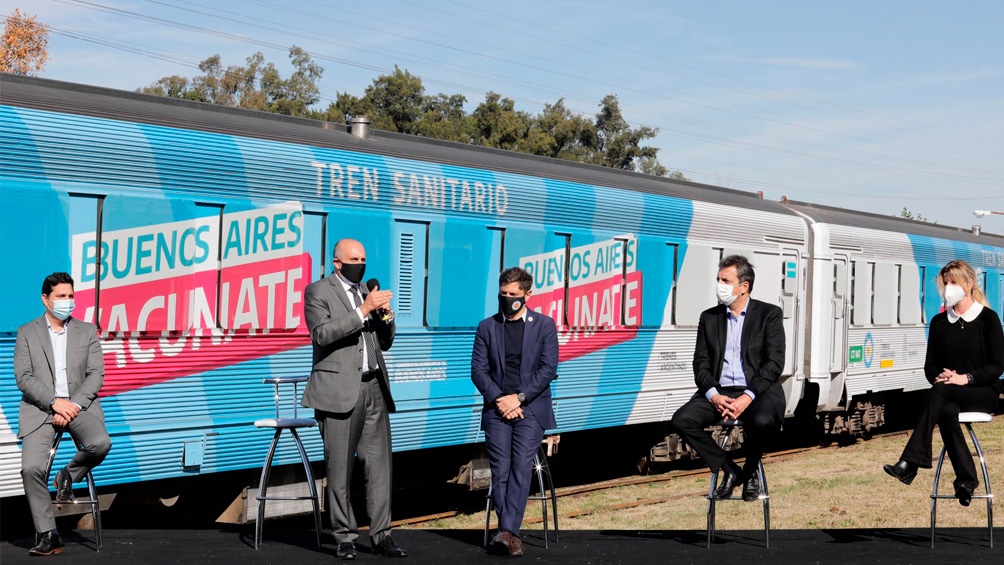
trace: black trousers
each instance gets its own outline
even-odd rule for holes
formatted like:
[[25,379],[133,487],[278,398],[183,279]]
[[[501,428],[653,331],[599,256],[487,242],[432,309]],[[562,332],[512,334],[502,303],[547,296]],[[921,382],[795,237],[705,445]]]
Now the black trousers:
[[926,404],[919,420],[901,455],[901,460],[915,464],[921,468],[932,468],[932,443],[934,426],[938,425],[950,460],[957,477],[954,483],[955,489],[964,484],[974,488],[978,483],[975,464],[959,423],[959,413],[968,411],[993,412],[997,405],[999,394],[997,387],[962,386],[937,383],[929,391]]
[[[673,426],[682,439],[695,449],[708,464],[712,471],[717,472],[727,463],[728,456],[713,439],[711,433],[704,429],[721,420],[722,416],[703,395],[697,393],[675,413],[672,419]],[[777,416],[778,411],[769,395],[759,395],[739,417],[744,423],[746,459],[742,474],[743,482],[755,473],[768,443],[782,425]],[[719,388],[719,393],[735,399],[743,393],[743,389]]]

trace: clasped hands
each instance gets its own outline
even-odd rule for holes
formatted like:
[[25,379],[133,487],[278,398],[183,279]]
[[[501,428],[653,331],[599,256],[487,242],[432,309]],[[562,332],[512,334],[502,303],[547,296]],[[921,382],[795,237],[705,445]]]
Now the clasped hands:
[[522,419],[523,413],[521,404],[516,394],[510,394],[498,398],[495,403],[496,409],[501,416],[507,420]]
[[718,394],[711,397],[710,402],[723,418],[729,420],[737,419],[752,402],[752,398],[746,394],[742,394],[734,399],[722,394]]
[[935,378],[935,384],[940,383],[956,385],[960,386],[969,384],[969,380],[967,374],[961,374],[949,369],[945,369]]
[[60,398],[56,398],[52,405],[53,417],[53,425],[60,428],[65,427],[79,414],[80,408],[74,403],[66,399]]
[[394,292],[376,289],[368,293],[363,303],[359,308],[364,316],[368,316],[375,311],[384,311],[389,314],[392,313],[390,303]]

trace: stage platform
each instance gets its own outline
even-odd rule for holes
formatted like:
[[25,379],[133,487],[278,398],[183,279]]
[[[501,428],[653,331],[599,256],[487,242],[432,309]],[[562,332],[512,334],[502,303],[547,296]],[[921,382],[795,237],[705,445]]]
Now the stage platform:
[[[763,531],[721,531],[711,548],[706,548],[704,531],[561,531],[559,541],[545,550],[541,531],[524,531],[526,553],[520,562],[586,565],[668,563],[721,564],[737,558],[743,563],[830,564],[934,564],[1001,563],[1004,528],[994,530],[996,549],[988,548],[987,529],[941,529],[935,548],[930,549],[927,529],[829,530],[773,530],[769,549],[763,547]],[[227,529],[171,529],[105,530],[102,550],[95,553],[89,530],[64,532],[65,552],[48,558],[54,562],[81,564],[288,564],[302,565],[335,563],[333,538],[326,533],[321,549],[316,546],[312,532],[298,529],[266,528],[264,544],[257,552],[253,546],[253,527]],[[358,545],[358,562],[389,562],[407,564],[462,565],[505,561],[512,558],[487,555],[480,546],[483,532],[474,530],[430,530],[409,529],[394,531],[394,539],[411,554],[405,559],[393,559],[371,555],[365,531]],[[0,544],[0,559],[4,565],[49,562],[28,556],[32,539],[18,539]]]

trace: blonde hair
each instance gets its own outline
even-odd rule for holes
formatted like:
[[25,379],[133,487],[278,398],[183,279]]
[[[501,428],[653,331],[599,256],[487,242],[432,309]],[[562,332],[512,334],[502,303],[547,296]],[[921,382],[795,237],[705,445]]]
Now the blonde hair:
[[975,301],[980,303],[989,308],[990,306],[982,290],[976,283],[976,273],[972,266],[963,260],[952,260],[945,265],[940,271],[937,280],[937,286],[940,294],[944,296],[945,278],[957,284],[962,284],[972,282],[972,294]]

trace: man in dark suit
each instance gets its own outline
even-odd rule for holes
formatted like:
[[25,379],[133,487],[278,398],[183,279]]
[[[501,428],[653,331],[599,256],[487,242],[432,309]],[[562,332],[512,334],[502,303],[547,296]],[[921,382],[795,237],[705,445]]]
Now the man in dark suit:
[[407,557],[406,551],[395,543],[391,536],[391,510],[392,454],[389,414],[395,411],[383,352],[391,347],[395,334],[394,316],[390,306],[392,292],[378,289],[371,291],[360,285],[365,271],[366,253],[361,242],[344,238],[335,244],[333,262],[335,271],[332,276],[311,283],[305,290],[305,317],[313,347],[313,369],[301,402],[303,406],[315,409],[324,445],[331,524],[337,545],[336,556],[341,559],[355,559],[358,531],[350,500],[351,475],[356,455],[364,465],[367,507],[371,520],[369,534],[375,554],[393,557]]
[[14,356],[14,368],[17,385],[23,394],[20,405],[18,437],[22,440],[22,481],[40,543],[29,550],[30,555],[43,556],[62,553],[63,544],[57,531],[48,488],[48,459],[50,447],[57,429],[69,431],[72,438],[82,446],[66,467],[58,471],[55,477],[56,500],[73,503],[72,484],[83,479],[88,472],[103,461],[111,446],[98,396],[104,377],[103,354],[95,325],[72,318],[74,291],[71,275],[57,271],[43,280],[41,299],[45,309],[44,315],[18,328]]
[[[755,278],[753,267],[745,257],[733,254],[719,263],[717,293],[720,304],[703,312],[700,317],[693,363],[698,392],[673,415],[672,423],[679,435],[697,451],[714,472],[723,471],[722,479],[712,496],[717,499],[729,498],[737,484],[744,483],[743,500],[756,500],[761,492],[756,472],[767,443],[780,428],[784,412],[784,396],[779,378],[784,366],[785,342],[781,308],[750,298]],[[741,418],[745,425],[746,461],[741,471],[704,429],[721,419]]]
[[477,328],[472,353],[472,380],[484,399],[481,426],[484,432],[492,475],[492,497],[499,521],[499,532],[492,540],[490,549],[493,553],[514,556],[523,555],[523,546],[519,536],[530,485],[532,459],[542,440],[545,429],[556,427],[550,384],[556,376],[559,353],[556,325],[550,317],[528,310],[525,302],[531,296],[532,277],[527,271],[514,267],[503,272],[499,279],[499,304],[500,312],[482,321]]

